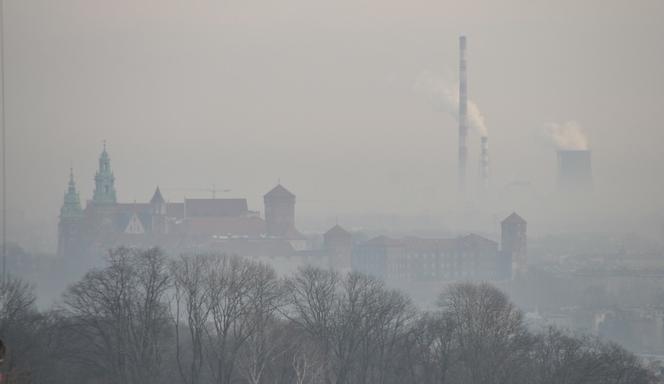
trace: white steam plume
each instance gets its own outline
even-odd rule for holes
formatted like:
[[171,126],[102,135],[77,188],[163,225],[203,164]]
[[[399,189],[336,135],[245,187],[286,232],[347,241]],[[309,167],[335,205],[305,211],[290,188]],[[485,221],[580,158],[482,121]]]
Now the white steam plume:
[[587,150],[589,146],[587,137],[577,121],[569,121],[561,124],[555,123],[550,123],[546,124],[546,132],[558,149],[565,150]]
[[[445,81],[442,76],[436,75],[430,72],[423,72],[417,78],[414,84],[414,89],[419,92],[426,94],[438,108],[439,106],[458,121],[459,99],[459,85],[456,83]],[[488,131],[485,122],[484,117],[475,102],[469,99],[467,103],[468,123],[471,128],[476,130],[480,136],[488,136]]]

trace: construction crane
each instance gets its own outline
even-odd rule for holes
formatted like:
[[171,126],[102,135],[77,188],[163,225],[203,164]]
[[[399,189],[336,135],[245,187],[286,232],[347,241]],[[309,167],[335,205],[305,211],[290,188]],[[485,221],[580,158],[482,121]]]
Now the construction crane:
[[211,188],[199,188],[183,187],[163,188],[164,191],[186,191],[209,192],[212,194],[212,198],[216,200],[216,196],[217,192],[226,193],[231,192],[231,189],[219,189],[214,185],[213,184]]

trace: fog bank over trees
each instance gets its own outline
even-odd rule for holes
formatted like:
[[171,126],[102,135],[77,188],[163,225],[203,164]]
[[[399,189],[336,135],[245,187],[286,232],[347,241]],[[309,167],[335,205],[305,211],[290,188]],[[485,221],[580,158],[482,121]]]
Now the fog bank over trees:
[[187,384],[222,383],[341,383],[496,383],[628,383],[633,384],[657,382],[631,353],[616,345],[585,336],[574,335],[552,328],[536,334],[527,329],[522,314],[505,294],[488,284],[454,283],[440,293],[436,310],[420,311],[406,295],[386,287],[384,283],[364,275],[305,267],[284,278],[279,278],[271,267],[251,260],[219,255],[183,255],[170,260],[158,249],[141,250],[121,248],[110,251],[105,266],[90,271],[66,291],[59,305],[47,311],[37,311],[31,287],[13,278],[0,285],[0,334],[10,349],[2,370],[17,383],[157,383],[170,382]]

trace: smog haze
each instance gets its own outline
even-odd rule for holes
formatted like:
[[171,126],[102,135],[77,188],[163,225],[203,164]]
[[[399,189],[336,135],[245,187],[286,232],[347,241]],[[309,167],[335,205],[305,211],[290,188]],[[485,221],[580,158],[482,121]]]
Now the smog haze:
[[[439,101],[417,87],[423,76],[449,84],[454,92],[458,78],[458,35],[468,36],[468,95],[483,114],[490,141],[491,188],[497,198],[486,211],[492,214],[520,210],[530,218],[536,232],[558,231],[570,223],[537,209],[556,198],[556,149],[547,133],[551,124],[563,125],[571,121],[583,129],[592,152],[594,193],[592,209],[604,218],[587,223],[594,231],[605,218],[637,220],[662,214],[662,121],[664,53],[662,49],[664,5],[659,1],[510,2],[360,1],[153,1],[9,0],[5,6],[8,203],[15,216],[37,231],[41,249],[55,246],[57,214],[72,166],[83,201],[91,198],[98,155],[105,139],[113,162],[119,201],[147,201],[158,184],[168,201],[180,201],[185,197],[209,197],[210,193],[193,189],[231,189],[223,196],[248,198],[251,206],[260,207],[262,196],[279,180],[299,195],[298,216],[316,228],[336,219],[361,215],[445,216],[466,204],[457,193],[457,122]],[[468,189],[474,192],[479,155],[479,134],[471,128],[468,139]]]

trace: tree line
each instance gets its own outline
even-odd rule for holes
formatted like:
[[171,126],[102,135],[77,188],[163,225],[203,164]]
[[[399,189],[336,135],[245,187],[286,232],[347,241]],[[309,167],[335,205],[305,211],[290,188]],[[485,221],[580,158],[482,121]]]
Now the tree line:
[[7,382],[34,383],[148,384],[153,383],[213,384],[396,384],[400,383],[477,384],[591,384],[595,383],[636,384],[657,382],[633,354],[616,345],[585,336],[577,336],[552,328],[536,334],[527,329],[522,314],[501,291],[488,284],[454,283],[440,293],[435,311],[419,311],[407,296],[366,275],[304,267],[289,277],[279,278],[271,267],[249,259],[220,255],[183,255],[171,260],[158,248],[143,250],[120,248],[110,251],[104,267],[91,270],[67,289],[58,308],[38,312],[30,285],[13,278],[0,284],[0,336],[8,347],[2,370]]

